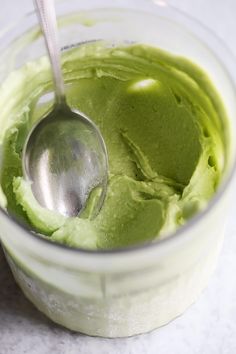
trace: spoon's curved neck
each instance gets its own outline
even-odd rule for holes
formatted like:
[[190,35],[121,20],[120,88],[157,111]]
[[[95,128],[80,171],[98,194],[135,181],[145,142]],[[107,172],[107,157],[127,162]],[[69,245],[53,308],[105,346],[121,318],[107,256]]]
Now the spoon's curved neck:
[[66,105],[65,91],[65,87],[61,67],[61,59],[59,43],[57,25],[56,15],[54,3],[54,0],[35,0],[35,3],[39,19],[39,22],[43,33],[49,57],[51,64],[52,71],[55,90],[55,100],[56,105],[62,106]]

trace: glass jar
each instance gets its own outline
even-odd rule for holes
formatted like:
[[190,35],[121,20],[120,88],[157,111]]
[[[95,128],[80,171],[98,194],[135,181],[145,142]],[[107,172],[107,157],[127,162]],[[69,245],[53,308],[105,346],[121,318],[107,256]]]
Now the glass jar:
[[[61,47],[65,50],[82,42],[99,39],[118,42],[122,41],[141,42],[162,48],[172,53],[187,57],[200,65],[209,75],[221,94],[230,120],[231,133],[227,168],[218,191],[205,210],[201,212],[169,238],[147,245],[120,250],[106,251],[90,251],[69,248],[34,235],[1,208],[0,213],[0,236],[7,259],[17,282],[27,297],[41,311],[54,321],[70,329],[91,335],[110,337],[122,337],[150,331],[167,323],[179,315],[196,300],[214,270],[223,239],[224,222],[227,215],[228,197],[232,188],[232,182],[235,175],[236,143],[236,79],[235,64],[229,52],[217,38],[200,24],[173,8],[164,1],[113,1],[91,0],[86,2],[81,0],[65,0],[57,4],[59,18]],[[0,37],[0,79],[1,83],[15,69],[45,54],[45,46],[38,28],[36,15],[31,13]],[[2,135],[10,123],[0,119]]]

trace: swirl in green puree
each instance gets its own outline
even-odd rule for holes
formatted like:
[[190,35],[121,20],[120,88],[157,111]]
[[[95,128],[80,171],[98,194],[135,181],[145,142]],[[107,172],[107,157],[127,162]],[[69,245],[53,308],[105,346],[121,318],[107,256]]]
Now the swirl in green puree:
[[33,231],[53,241],[74,247],[96,249],[107,249],[123,247],[149,242],[168,235],[182,225],[197,212],[203,208],[214,194],[220,181],[225,165],[227,130],[227,118],[220,98],[209,78],[201,69],[187,59],[174,56],[157,48],[139,44],[115,47],[106,46],[102,41],[83,45],[63,53],[63,69],[66,82],[68,103],[88,115],[99,127],[106,143],[109,159],[109,185],[105,202],[99,214],[95,219],[91,219],[90,215],[96,195],[92,193],[85,210],[80,218],[66,218],[39,206],[32,194],[30,186],[22,177],[21,157],[23,144],[29,130],[48,108],[50,103],[38,105],[37,101],[43,94],[52,90],[50,69],[47,58],[43,57],[36,61],[29,62],[23,67],[11,73],[0,88],[1,125],[0,140],[2,144],[2,158],[0,199],[9,212],[28,224]]

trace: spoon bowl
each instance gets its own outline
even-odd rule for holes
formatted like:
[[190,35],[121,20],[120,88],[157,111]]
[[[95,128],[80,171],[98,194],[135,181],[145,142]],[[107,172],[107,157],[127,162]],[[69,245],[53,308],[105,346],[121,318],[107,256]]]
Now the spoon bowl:
[[56,107],[34,126],[29,135],[23,151],[24,159],[23,169],[25,178],[30,181],[33,194],[41,206],[59,213],[66,216],[78,216],[84,208],[87,199],[91,191],[97,186],[97,202],[93,212],[94,216],[98,213],[104,201],[107,182],[107,156],[105,144],[97,127],[83,114],[75,110],[71,110],[67,105],[63,107]]

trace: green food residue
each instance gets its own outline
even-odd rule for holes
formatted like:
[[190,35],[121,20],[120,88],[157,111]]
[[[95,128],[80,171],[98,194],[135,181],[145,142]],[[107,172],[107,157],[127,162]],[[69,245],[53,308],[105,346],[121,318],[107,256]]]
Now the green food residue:
[[[21,157],[23,145],[28,132],[34,121],[40,118],[47,105],[35,108],[38,98],[51,89],[51,77],[48,61],[44,58],[27,64],[10,75],[0,88],[1,126],[0,141],[3,145],[0,202],[6,199],[8,212],[16,215],[38,233],[46,235],[53,241],[80,248],[101,249],[119,248],[153,241],[159,237],[163,237],[174,231],[205,206],[216,190],[221,178],[225,164],[227,133],[227,118],[220,98],[206,74],[198,67],[187,59],[176,57],[159,49],[140,44],[116,47],[107,47],[102,41],[83,45],[64,53],[63,60],[64,77],[67,83],[67,98],[70,105],[82,111],[96,123],[102,132],[108,150],[109,162],[109,183],[106,199],[98,216],[91,221],[88,210],[79,218],[66,218],[40,207],[34,198],[29,184],[22,179]],[[91,196],[89,203],[94,203]]]

